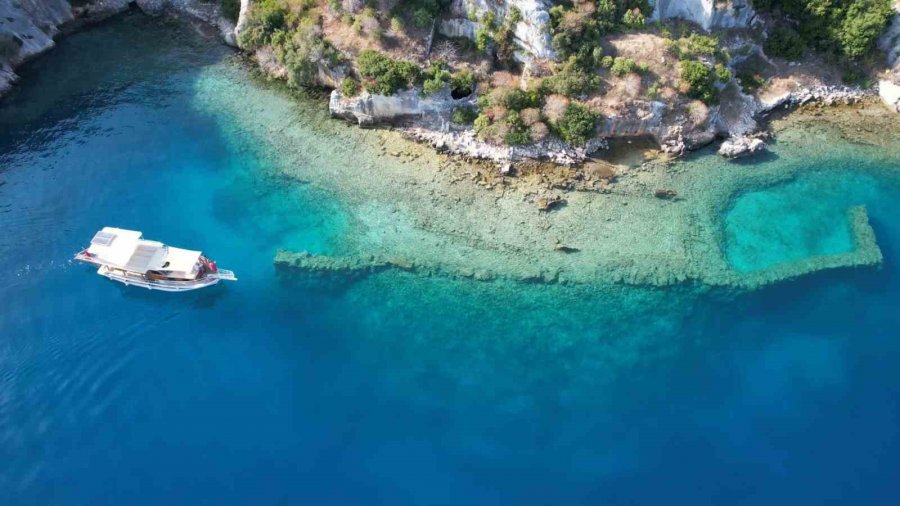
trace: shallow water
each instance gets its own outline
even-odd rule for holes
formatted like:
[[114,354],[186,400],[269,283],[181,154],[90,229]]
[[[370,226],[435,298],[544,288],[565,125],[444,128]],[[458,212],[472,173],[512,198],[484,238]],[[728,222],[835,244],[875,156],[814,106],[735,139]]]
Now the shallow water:
[[[680,286],[666,290],[614,285],[545,285],[461,280],[388,273],[336,288],[301,285],[277,273],[270,262],[278,247],[327,253],[343,248],[362,208],[313,185],[283,179],[264,143],[236,136],[246,128],[208,111],[226,93],[247,93],[248,87],[204,86],[207,75],[240,73],[228,50],[176,23],[127,16],[62,40],[58,48],[25,70],[22,88],[0,106],[0,301],[0,496],[5,504],[411,504],[581,503],[596,504],[744,504],[890,504],[900,491],[895,475],[900,463],[899,313],[900,190],[891,175],[893,155],[830,141],[815,161],[820,170],[741,195],[724,218],[726,256],[736,267],[750,270],[844,248],[845,207],[866,204],[886,260],[884,269],[825,272],[737,297]],[[201,247],[241,280],[198,293],[162,294],[121,287],[68,260],[98,228],[106,224],[134,228],[177,246]],[[767,164],[798,164],[806,159],[785,142]],[[307,174],[325,163],[310,144]],[[335,142],[328,126],[306,142]]]

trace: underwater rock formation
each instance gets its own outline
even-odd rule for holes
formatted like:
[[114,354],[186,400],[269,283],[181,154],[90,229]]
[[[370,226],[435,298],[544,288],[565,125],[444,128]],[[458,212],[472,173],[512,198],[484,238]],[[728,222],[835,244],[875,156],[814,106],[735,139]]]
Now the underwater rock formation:
[[[388,258],[371,255],[351,256],[334,256],[279,250],[274,260],[275,266],[296,279],[333,284],[351,283],[370,275],[392,270],[427,276],[439,276],[487,281],[501,279],[529,283],[572,283],[561,270],[539,270],[532,272],[473,270],[454,268],[440,263],[428,264],[407,258]],[[789,262],[750,272],[727,271],[711,273],[703,282],[708,285],[741,290],[751,290],[824,270],[881,266],[883,257],[865,207],[857,206],[847,210],[854,241],[854,249],[846,253],[816,256],[797,261]],[[651,272],[636,272],[631,264],[626,263],[619,266],[604,269],[608,280],[610,275],[617,283],[657,286],[668,286],[698,281],[686,273],[667,270],[661,266]],[[552,249],[566,253],[577,253],[579,248],[557,242]],[[657,191],[657,198],[670,199],[676,197],[672,190]]]

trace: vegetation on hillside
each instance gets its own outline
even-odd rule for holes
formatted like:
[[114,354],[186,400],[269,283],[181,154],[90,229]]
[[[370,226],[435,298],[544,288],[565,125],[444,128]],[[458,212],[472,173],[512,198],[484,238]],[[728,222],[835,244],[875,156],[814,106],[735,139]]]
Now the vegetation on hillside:
[[[890,0],[753,0],[754,7],[761,11],[770,13],[783,24],[773,32],[775,39],[767,43],[766,51],[773,55],[793,59],[798,59],[806,45],[846,63],[861,60],[872,52],[877,40],[889,22],[893,14]],[[796,42],[803,42],[800,47]]]
[[[451,0],[258,0],[252,3],[239,43],[248,50],[270,45],[279,62],[288,70],[288,82],[295,87],[313,85],[324,66],[332,66],[347,57],[351,74],[338,85],[345,97],[365,92],[388,95],[418,87],[425,96],[449,90],[456,99],[478,92],[477,107],[465,106],[454,108],[451,119],[457,125],[473,124],[478,137],[488,142],[515,145],[541,141],[552,133],[575,146],[586,143],[594,134],[600,111],[613,110],[636,98],[648,100],[671,99],[679,94],[716,105],[722,87],[732,80],[731,55],[716,35],[697,33],[690,23],[679,22],[646,24],[653,11],[650,0],[557,0],[549,10],[551,45],[560,57],[558,61],[539,62],[525,73],[517,59],[521,53],[515,34],[523,15],[517,8],[468,14],[469,21],[478,22],[474,40],[440,40],[424,52],[422,42],[431,39],[436,20],[445,14]],[[860,62],[868,56],[891,16],[890,0],[753,0],[754,6],[777,21],[769,28],[764,45],[765,53],[798,61],[809,48],[823,52],[846,64]],[[763,77],[751,71],[738,69],[737,82],[748,92],[764,84]],[[221,0],[223,14],[236,19],[240,0]],[[622,42],[636,40],[635,50]]]

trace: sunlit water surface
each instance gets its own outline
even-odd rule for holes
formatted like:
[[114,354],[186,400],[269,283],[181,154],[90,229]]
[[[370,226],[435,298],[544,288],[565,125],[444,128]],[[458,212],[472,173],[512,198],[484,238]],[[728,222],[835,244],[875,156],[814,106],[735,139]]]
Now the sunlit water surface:
[[[842,170],[841,145],[832,145],[834,165],[784,185],[742,195],[724,218],[725,253],[737,269],[750,271],[811,254],[834,253],[848,248],[845,207],[866,203],[887,262],[882,270],[823,273],[733,299],[684,287],[666,290],[608,286],[553,286],[465,281],[388,273],[334,291],[294,283],[278,275],[270,262],[278,247],[328,253],[350,219],[340,202],[299,183],[283,181],[256,153],[223,133],[231,131],[195,107],[198,72],[232,65],[229,50],[177,23],[127,16],[62,40],[57,49],[25,69],[22,87],[0,105],[0,500],[4,504],[742,504],[893,504],[900,495],[900,335],[900,276],[900,190],[892,180]],[[133,228],[177,246],[202,248],[241,278],[237,283],[188,294],[151,293],[114,284],[69,259],[103,224]]]

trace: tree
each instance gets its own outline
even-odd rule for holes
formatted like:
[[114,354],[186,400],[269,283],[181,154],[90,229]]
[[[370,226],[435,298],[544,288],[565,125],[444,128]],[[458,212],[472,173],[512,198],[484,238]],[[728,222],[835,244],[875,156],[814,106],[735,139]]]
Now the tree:
[[597,115],[585,107],[577,103],[573,102],[568,105],[562,118],[557,122],[556,127],[561,138],[568,143],[574,145],[583,145],[592,137],[596,126]]
[[702,62],[695,60],[685,60],[680,63],[682,85],[687,89],[687,94],[708,104],[712,104],[718,102],[718,91],[715,87],[716,76],[710,68]]

